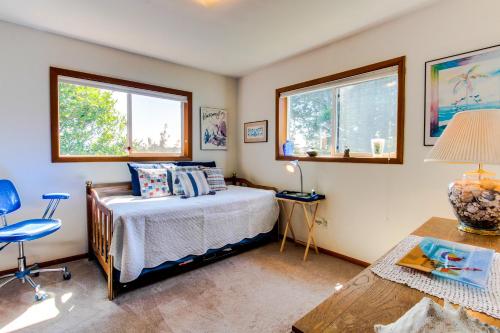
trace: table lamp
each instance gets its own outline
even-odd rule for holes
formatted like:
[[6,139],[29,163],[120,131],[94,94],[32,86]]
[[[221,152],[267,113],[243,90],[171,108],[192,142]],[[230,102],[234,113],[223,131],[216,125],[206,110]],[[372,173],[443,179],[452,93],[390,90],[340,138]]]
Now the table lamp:
[[483,169],[483,164],[500,164],[500,109],[492,109],[490,110],[479,110],[463,111],[456,114],[448,124],[441,136],[424,161],[429,162],[468,163],[478,164],[478,169],[464,174],[462,179],[451,183],[448,189],[448,198],[459,221],[458,228],[463,231],[484,235],[500,235],[500,180],[494,178],[494,174]]
[[301,185],[300,189],[300,193],[296,194],[299,196],[301,195],[306,196],[308,196],[308,194],[303,192],[303,176],[301,168],[298,160],[293,160],[295,161],[290,161],[286,166],[286,170],[291,173],[294,173],[297,168],[299,169],[300,173],[300,185]]

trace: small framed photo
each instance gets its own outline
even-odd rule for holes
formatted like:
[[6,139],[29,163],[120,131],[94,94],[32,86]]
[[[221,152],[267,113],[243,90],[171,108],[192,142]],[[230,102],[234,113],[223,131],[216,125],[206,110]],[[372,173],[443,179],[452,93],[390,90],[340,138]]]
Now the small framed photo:
[[244,123],[244,142],[247,143],[268,142],[268,123],[267,119],[262,121],[250,122]]

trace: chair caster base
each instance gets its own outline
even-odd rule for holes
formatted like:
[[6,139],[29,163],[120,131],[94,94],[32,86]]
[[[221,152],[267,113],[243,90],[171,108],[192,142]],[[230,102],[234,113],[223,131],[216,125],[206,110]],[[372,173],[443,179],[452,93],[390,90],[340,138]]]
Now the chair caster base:
[[71,278],[71,272],[70,272],[66,270],[63,274],[63,279],[66,280],[70,280]]
[[34,296],[36,302],[42,301],[46,299],[47,298],[47,294],[43,292],[40,291],[35,294],[35,298]]

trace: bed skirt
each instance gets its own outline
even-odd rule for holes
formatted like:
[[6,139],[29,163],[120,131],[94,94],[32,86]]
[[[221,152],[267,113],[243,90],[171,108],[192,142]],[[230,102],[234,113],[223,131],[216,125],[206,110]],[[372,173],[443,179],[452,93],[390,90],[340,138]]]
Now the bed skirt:
[[115,282],[115,287],[117,292],[121,292],[130,290],[183,273],[231,256],[241,253],[274,241],[278,241],[278,225],[277,222],[273,229],[269,232],[260,234],[252,238],[247,238],[237,243],[227,245],[217,249],[211,249],[202,255],[190,255],[176,261],[168,261],[156,267],[143,269],[139,277],[133,281],[125,283],[120,283],[120,271],[114,267],[113,272],[113,278]]

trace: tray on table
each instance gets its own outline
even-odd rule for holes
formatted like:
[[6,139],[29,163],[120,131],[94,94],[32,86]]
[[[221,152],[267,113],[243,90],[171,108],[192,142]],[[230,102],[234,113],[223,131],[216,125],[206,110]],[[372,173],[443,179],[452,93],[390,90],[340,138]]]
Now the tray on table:
[[277,199],[278,198],[294,200],[306,202],[311,202],[325,199],[325,195],[321,194],[313,193],[315,194],[309,193],[303,193],[295,191],[281,191],[276,194]]

